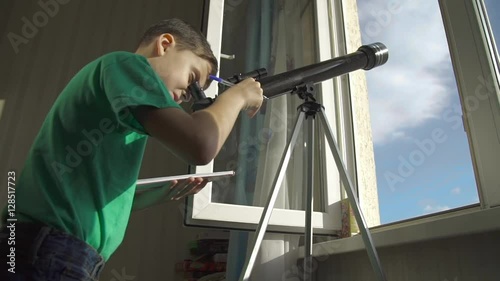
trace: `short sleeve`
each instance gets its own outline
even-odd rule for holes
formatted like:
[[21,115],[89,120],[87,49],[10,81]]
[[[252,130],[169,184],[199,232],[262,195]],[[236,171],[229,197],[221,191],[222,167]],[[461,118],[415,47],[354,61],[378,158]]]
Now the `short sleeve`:
[[154,71],[144,57],[134,55],[125,59],[115,61],[103,67],[102,74],[102,85],[104,92],[119,123],[127,128],[142,134],[147,134],[144,128],[133,115],[131,110],[135,107],[143,105],[152,106],[158,108],[177,108],[183,110],[174,100],[162,81]]

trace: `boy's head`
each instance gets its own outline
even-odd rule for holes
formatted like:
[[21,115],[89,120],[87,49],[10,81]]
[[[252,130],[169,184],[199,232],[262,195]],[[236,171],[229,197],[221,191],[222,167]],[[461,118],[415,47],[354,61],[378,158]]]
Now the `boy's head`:
[[203,35],[198,31],[188,24],[178,19],[163,20],[149,28],[144,34],[140,41],[137,52],[147,57],[151,65],[163,81],[172,94],[174,99],[178,102],[188,99],[187,88],[193,82],[198,81],[201,86],[206,89],[210,85],[209,74],[215,75],[217,72],[217,60],[213,54],[209,44]]

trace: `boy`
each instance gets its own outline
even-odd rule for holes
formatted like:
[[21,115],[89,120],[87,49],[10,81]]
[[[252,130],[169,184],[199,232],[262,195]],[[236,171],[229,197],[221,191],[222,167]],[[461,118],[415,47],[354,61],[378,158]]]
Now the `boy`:
[[[144,35],[136,53],[116,52],[105,55],[84,67],[66,86],[50,111],[32,147],[21,175],[16,181],[15,274],[6,259],[12,246],[8,244],[9,229],[4,227],[0,233],[0,242],[2,270],[0,280],[97,280],[104,263],[122,242],[132,207],[143,208],[151,204],[150,198],[134,197],[135,186],[146,141],[148,135],[155,137],[180,158],[194,165],[206,164],[216,156],[231,130],[240,111],[245,109],[251,117],[259,110],[263,99],[261,85],[252,79],[245,80],[228,90],[206,109],[188,115],[178,104],[189,99],[188,85],[197,81],[204,89],[209,86],[208,75],[217,73],[217,62],[205,38],[181,20],[173,19],[163,21],[151,27]],[[192,178],[175,184],[184,191],[176,194],[164,189],[155,201],[179,199],[179,194],[193,195],[205,186],[206,180]],[[8,225],[5,209],[2,216],[3,225]]]

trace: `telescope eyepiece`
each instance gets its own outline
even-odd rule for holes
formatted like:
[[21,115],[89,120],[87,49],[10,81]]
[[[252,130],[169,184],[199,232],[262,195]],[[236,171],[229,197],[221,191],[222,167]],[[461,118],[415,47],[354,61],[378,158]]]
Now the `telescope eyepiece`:
[[197,80],[188,86],[188,90],[187,90],[193,99],[196,101],[202,100],[206,98],[206,96],[204,92],[201,88]]

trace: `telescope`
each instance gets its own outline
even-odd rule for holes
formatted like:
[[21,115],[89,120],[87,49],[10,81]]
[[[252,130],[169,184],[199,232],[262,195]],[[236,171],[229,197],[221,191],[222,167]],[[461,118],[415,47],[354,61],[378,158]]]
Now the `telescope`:
[[[365,245],[368,251],[368,255],[379,281],[386,280],[375,248],[360,209],[359,203],[356,198],[355,191],[344,164],[333,132],[324,111],[324,107],[313,98],[314,90],[313,84],[359,69],[369,70],[375,67],[385,64],[388,60],[388,50],[381,42],[362,46],[355,52],[344,56],[328,60],[272,76],[266,76],[267,72],[264,68],[244,74],[239,74],[228,78],[231,86],[249,77],[253,77],[260,82],[264,95],[271,99],[289,92],[296,94],[305,101],[297,107],[298,113],[295,124],[287,142],[268,198],[253,239],[253,248],[251,255],[247,258],[239,280],[244,281],[248,280],[265,234],[290,160],[292,151],[296,147],[300,130],[306,121],[308,135],[304,136],[307,150],[304,157],[304,163],[308,168],[305,181],[300,184],[305,187],[305,219],[304,268],[308,267],[312,263],[313,227],[313,176],[315,175],[314,166],[315,123],[317,118],[327,141],[338,169],[340,179],[346,192]],[[193,107],[201,108],[211,104],[213,99],[207,98],[196,82],[189,87],[191,94],[196,100]],[[310,272],[304,271],[304,280],[309,280]]]
[[[270,76],[267,76],[267,71],[262,68],[248,73],[235,75],[227,80],[235,84],[247,78],[251,77],[259,81],[263,90],[263,94],[270,99],[280,96],[295,89],[295,87],[309,83],[315,84],[359,69],[368,70],[384,64],[388,61],[388,48],[380,42],[361,46],[356,52],[314,64],[306,66],[282,73]],[[196,82],[189,86],[189,90],[195,101],[193,105],[193,110],[201,109],[211,104],[215,100],[207,98]]]

